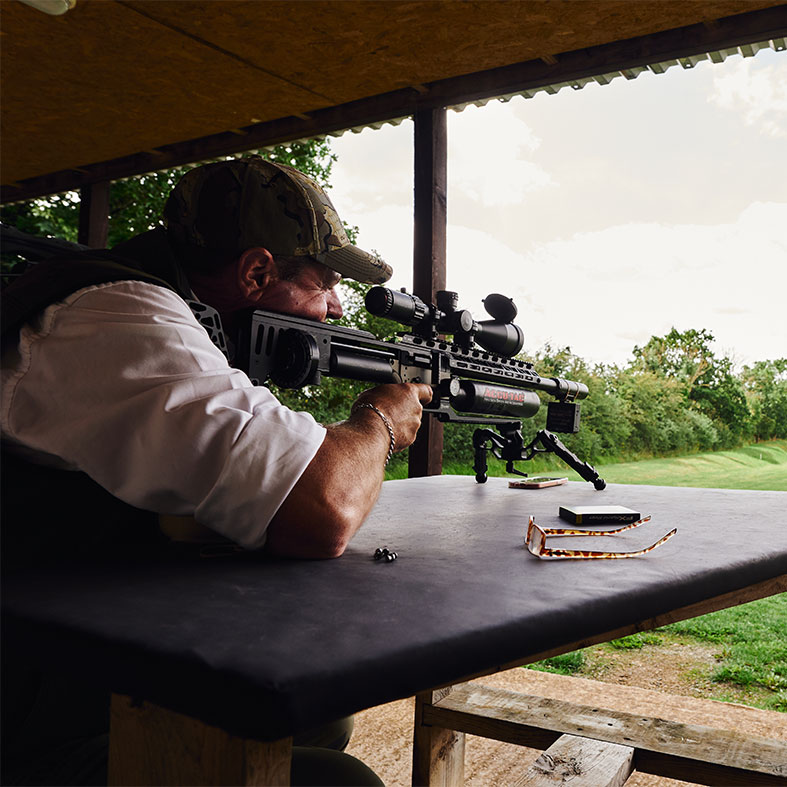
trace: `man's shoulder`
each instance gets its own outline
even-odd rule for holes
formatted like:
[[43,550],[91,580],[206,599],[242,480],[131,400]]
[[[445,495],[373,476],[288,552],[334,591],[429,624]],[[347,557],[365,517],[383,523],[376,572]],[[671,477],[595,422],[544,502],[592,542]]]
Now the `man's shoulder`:
[[144,269],[135,263],[134,259],[108,249],[74,252],[36,263],[18,279],[4,289],[2,295],[2,332],[4,336],[18,330],[20,326],[50,305],[64,300],[73,294],[95,286],[124,281],[140,281],[176,293],[176,287],[165,277]]

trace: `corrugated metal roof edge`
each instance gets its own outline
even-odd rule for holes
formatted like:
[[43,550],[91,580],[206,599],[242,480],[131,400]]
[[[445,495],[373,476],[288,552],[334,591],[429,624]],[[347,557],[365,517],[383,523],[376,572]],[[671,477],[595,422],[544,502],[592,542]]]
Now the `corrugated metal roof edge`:
[[[751,44],[712,51],[687,57],[663,61],[628,69],[614,71],[589,77],[546,85],[536,88],[449,106],[450,111],[460,112],[469,106],[482,107],[493,101],[507,102],[516,97],[529,99],[540,93],[555,94],[565,88],[580,90],[590,83],[605,85],[620,77],[633,80],[646,71],[655,74],[662,74],[674,66],[680,66],[685,70],[691,69],[701,62],[710,61],[716,64],[725,62],[728,57],[738,55],[745,58],[754,56],[763,49],[772,49],[777,52],[787,50],[787,40],[783,37]],[[349,132],[357,134],[367,129],[378,129],[386,125],[397,126],[410,117],[406,115],[400,117],[358,126],[316,137],[306,137],[302,140],[313,139],[338,138]],[[274,146],[262,149],[272,149]]]

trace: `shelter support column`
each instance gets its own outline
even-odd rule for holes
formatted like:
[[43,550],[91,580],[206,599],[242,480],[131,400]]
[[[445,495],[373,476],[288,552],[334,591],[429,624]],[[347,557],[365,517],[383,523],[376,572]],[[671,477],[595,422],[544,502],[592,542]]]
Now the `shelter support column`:
[[[417,111],[414,116],[414,248],[413,285],[414,293],[428,304],[434,302],[436,291],[446,288],[446,203],[447,181],[447,112],[444,108]],[[430,417],[423,421],[416,440],[409,450],[409,477],[417,477],[442,474],[443,424]]]
[[79,215],[78,242],[91,248],[105,248],[107,244],[108,234],[110,181],[102,181],[82,187],[80,194],[81,201]]

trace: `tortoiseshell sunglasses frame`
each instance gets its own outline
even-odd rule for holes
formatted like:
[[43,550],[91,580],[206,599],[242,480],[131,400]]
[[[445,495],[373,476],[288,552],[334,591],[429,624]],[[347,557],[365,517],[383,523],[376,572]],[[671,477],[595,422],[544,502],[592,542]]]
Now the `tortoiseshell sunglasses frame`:
[[[534,522],[534,517],[530,515],[525,543],[530,553],[541,559],[618,559],[641,556],[659,547],[677,533],[677,527],[653,544],[643,549],[627,552],[612,552],[560,549],[546,547],[546,536],[572,536],[587,535],[591,536],[612,535],[634,528],[649,520],[649,516],[623,527],[605,531],[576,530],[557,528],[543,528]],[[534,543],[533,533],[538,534],[538,542]]]

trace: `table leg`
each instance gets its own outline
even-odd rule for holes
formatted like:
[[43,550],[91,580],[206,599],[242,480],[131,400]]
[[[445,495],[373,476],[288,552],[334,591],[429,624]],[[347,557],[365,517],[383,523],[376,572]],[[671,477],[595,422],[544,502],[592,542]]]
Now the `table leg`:
[[170,711],[147,702],[136,703],[126,696],[113,695],[111,709],[108,785],[237,785],[260,787],[290,785],[292,738],[271,742],[262,742],[231,736],[219,728],[208,725],[190,717]]
[[414,787],[458,787],[464,783],[464,761],[465,735],[461,732],[423,724],[423,708],[445,698],[451,691],[451,687],[416,694],[413,757],[412,783]]

